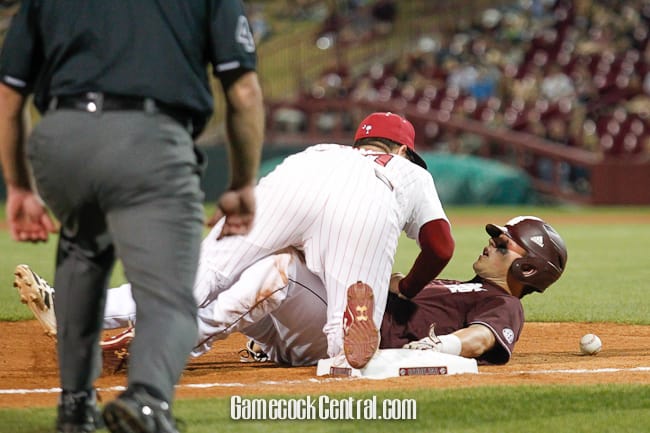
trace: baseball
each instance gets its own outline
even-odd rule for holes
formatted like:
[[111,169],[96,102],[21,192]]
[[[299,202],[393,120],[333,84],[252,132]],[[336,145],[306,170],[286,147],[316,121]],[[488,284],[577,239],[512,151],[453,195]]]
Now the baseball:
[[583,354],[588,355],[594,355],[601,351],[602,344],[600,338],[594,334],[586,334],[581,338],[580,343],[580,349]]

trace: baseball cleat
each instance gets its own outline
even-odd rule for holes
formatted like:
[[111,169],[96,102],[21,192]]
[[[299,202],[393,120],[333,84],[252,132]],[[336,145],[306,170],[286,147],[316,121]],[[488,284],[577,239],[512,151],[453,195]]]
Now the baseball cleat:
[[100,347],[102,351],[102,366],[104,372],[108,374],[115,374],[123,370],[126,370],[129,356],[129,346],[135,335],[135,331],[133,327],[128,327],[127,329],[116,335],[103,339],[100,343]]
[[254,340],[250,339],[246,344],[244,349],[242,349],[238,352],[240,356],[240,362],[244,363],[263,362],[267,362],[269,359],[267,354],[256,344]]
[[57,333],[56,328],[56,319],[54,309],[54,289],[48,285],[46,281],[30,269],[27,265],[21,264],[16,267],[14,274],[15,278],[13,284],[17,289],[19,293],[21,302],[29,307],[32,312],[43,328],[46,335],[55,338]]
[[365,283],[359,281],[351,285],[347,290],[347,304],[343,319],[343,345],[345,357],[351,367],[358,369],[364,368],[376,352],[379,346],[379,333],[373,319],[374,307],[374,295],[372,289]]

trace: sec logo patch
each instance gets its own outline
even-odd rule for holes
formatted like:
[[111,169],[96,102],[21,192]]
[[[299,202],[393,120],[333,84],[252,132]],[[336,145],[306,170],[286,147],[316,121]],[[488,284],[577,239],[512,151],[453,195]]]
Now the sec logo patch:
[[509,328],[504,328],[502,332],[503,335],[506,340],[509,344],[512,344],[514,340],[514,332]]

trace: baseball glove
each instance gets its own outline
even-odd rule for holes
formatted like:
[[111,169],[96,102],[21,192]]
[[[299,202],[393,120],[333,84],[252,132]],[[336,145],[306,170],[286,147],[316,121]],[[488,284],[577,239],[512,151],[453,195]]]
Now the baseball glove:
[[403,348],[409,349],[420,350],[432,350],[436,352],[442,352],[442,343],[435,333],[435,322],[430,327],[428,336],[425,337],[419,340],[413,341],[403,345]]
[[130,327],[118,334],[107,338],[100,342],[100,347],[102,351],[102,370],[103,374],[112,375],[126,370],[128,365],[129,351],[129,346],[135,335],[134,328]]

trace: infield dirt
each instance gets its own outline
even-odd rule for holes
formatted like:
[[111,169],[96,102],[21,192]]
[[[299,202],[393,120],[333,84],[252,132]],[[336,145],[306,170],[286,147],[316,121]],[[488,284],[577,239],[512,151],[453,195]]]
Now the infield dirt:
[[[190,361],[181,380],[177,398],[216,397],[233,395],[296,394],[342,394],[363,391],[403,390],[411,388],[450,388],[496,385],[579,384],[625,383],[650,384],[650,326],[597,323],[526,323],[510,363],[504,366],[480,366],[478,374],[403,377],[379,380],[316,377],[316,367],[289,368],[269,363],[241,363],[238,351],[244,347],[245,337],[238,333],[217,344],[205,355]],[[0,407],[56,406],[58,381],[54,341],[42,333],[40,325],[34,320],[18,322],[0,322],[0,351],[3,355],[0,361]],[[596,333],[603,341],[603,350],[595,356],[580,355],[579,338],[586,333]],[[126,384],[126,374],[103,375],[96,384],[101,388],[111,388]],[[101,393],[104,400],[112,398],[118,391],[108,390]],[[207,384],[205,388],[194,388],[186,385]],[[6,390],[26,390],[22,394]]]

